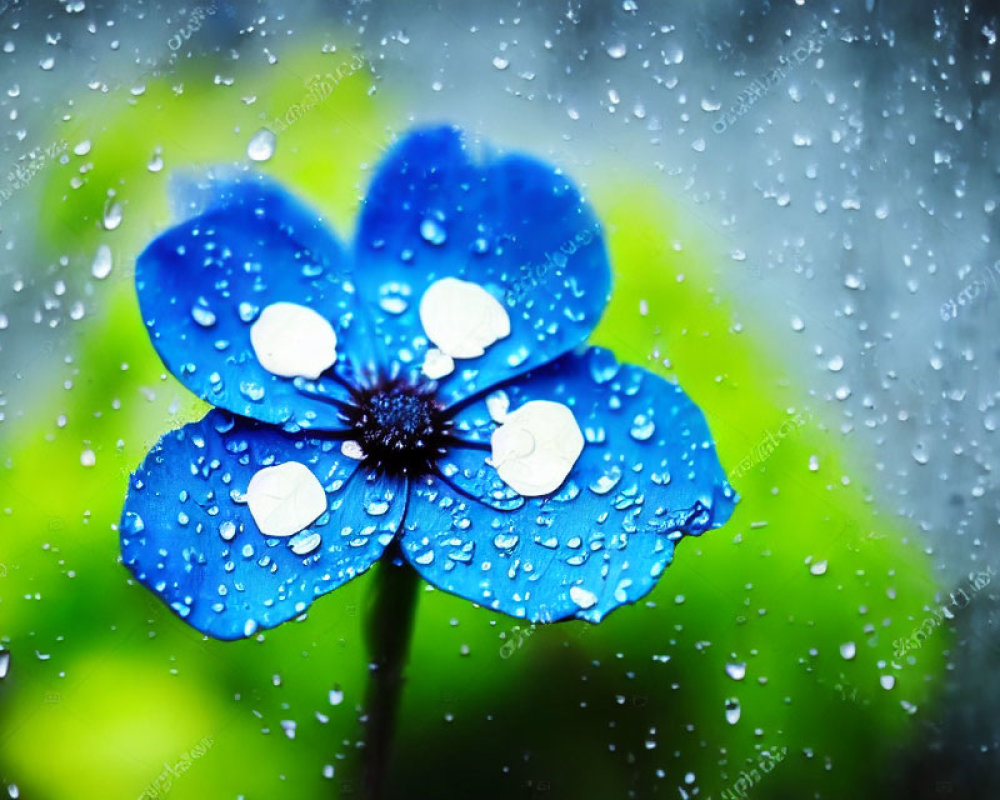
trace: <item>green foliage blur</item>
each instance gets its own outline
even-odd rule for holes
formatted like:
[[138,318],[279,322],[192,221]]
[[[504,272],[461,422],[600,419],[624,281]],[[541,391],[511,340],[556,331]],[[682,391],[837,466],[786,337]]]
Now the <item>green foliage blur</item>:
[[[892,641],[919,626],[936,591],[924,556],[907,542],[907,529],[872,504],[867,482],[877,478],[807,394],[805,380],[782,366],[779,345],[744,334],[705,245],[710,235],[640,175],[623,175],[611,158],[567,171],[586,185],[604,227],[616,277],[613,300],[593,340],[683,385],[708,418],[724,465],[732,472],[772,433],[778,446],[733,481],[743,499],[725,528],[681,543],[674,562],[647,600],[617,611],[598,627],[573,622],[532,628],[427,587],[420,600],[391,780],[394,797],[562,798],[678,796],[677,786],[717,797],[761,761],[761,751],[785,747],[788,755],[751,789],[755,798],[874,796],[873,771],[906,741],[908,713],[929,702],[949,636],[944,627],[907,659],[894,659]],[[46,264],[65,256],[92,299],[63,351],[40,355],[27,370],[34,395],[29,413],[0,425],[0,644],[12,654],[9,674],[0,683],[0,778],[31,798],[347,798],[358,792],[359,710],[367,669],[360,628],[371,573],[314,603],[306,618],[238,643],[210,641],[176,617],[121,566],[116,528],[129,474],[162,434],[204,413],[206,407],[166,373],[143,329],[131,277],[136,254],[170,222],[169,176],[240,160],[251,134],[303,101],[312,75],[332,73],[354,55],[315,50],[277,68],[238,67],[236,86],[254,86],[255,100],[212,79],[216,66],[194,63],[169,79],[150,76],[142,92],[114,92],[84,104],[54,135],[74,145],[87,138],[91,150],[48,166],[16,202],[37,204],[37,248]],[[367,64],[280,133],[275,157],[259,166],[327,215],[347,238],[373,167],[386,143],[410,125],[389,88],[373,93]],[[102,243],[112,248],[113,271],[103,282],[90,277],[90,263]],[[798,413],[807,421],[779,439],[778,428]],[[122,222],[110,232],[102,222],[118,203]],[[725,716],[736,700],[741,713],[734,725]],[[495,143],[531,150],[528,141]]]

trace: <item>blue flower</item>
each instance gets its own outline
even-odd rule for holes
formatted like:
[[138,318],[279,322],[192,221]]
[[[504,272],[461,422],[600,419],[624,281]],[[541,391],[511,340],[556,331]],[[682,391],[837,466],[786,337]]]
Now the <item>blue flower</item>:
[[641,368],[619,363],[609,351],[583,345],[610,296],[610,269],[597,218],[572,183],[552,167],[523,155],[473,157],[457,129],[442,127],[413,131],[388,154],[371,183],[354,242],[345,249],[320,216],[262,177],[214,183],[196,216],[158,236],[137,260],[136,281],[141,311],[155,347],[174,376],[215,407],[203,419],[164,435],[132,477],[120,527],[123,561],[136,577],[199,631],[228,640],[301,616],[314,599],[367,570],[387,550],[408,561],[429,583],[492,609],[536,622],[580,618],[597,623],[608,611],[646,595],[671,560],[678,540],[724,524],[737,500],[721,469],[704,416],[680,388]]

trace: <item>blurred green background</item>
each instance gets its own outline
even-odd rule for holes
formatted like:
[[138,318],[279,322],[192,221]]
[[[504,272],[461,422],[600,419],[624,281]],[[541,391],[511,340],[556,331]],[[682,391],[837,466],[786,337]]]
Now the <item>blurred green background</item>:
[[[593,340],[682,384],[705,413],[730,472],[787,419],[801,412],[808,422],[784,438],[767,459],[733,481],[744,499],[724,529],[681,543],[674,562],[647,601],[617,611],[601,625],[559,624],[518,633],[516,621],[428,588],[421,594],[390,784],[393,797],[555,798],[719,796],[770,749],[787,747],[785,758],[750,791],[756,798],[879,796],[881,781],[891,781],[895,754],[916,736],[908,717],[931,702],[950,633],[942,627],[908,658],[894,659],[892,642],[920,625],[937,590],[924,557],[900,524],[872,502],[872,473],[782,362],[774,343],[746,335],[704,246],[711,234],[662,191],[605,157],[566,168],[584,186],[604,224],[616,279],[613,300]],[[354,53],[304,45],[278,69],[227,63],[224,74],[253,79],[255,102],[211,78],[218,64],[192,62],[167,78],[148,75],[141,88],[98,93],[53,127],[53,139],[70,143],[66,159],[46,164],[15,201],[37,214],[36,271],[62,263],[88,298],[86,314],[15,349],[31,409],[0,424],[0,642],[11,660],[0,686],[0,778],[26,798],[132,798],[157,791],[172,798],[319,798],[358,795],[359,710],[367,667],[360,629],[371,573],[315,603],[305,619],[235,644],[207,640],[175,617],[120,565],[116,527],[129,474],[161,434],[201,415],[206,408],[166,373],[143,330],[131,277],[135,256],[167,224],[170,175],[241,160],[252,134],[306,96],[308,80],[350,61]],[[386,143],[413,123],[390,85],[374,92],[368,63],[279,136],[275,156],[258,166],[328,215],[340,235],[348,238],[371,171]],[[90,267],[100,247],[110,248],[112,272],[99,280]],[[530,133],[521,141],[494,141],[499,147],[533,149]]]

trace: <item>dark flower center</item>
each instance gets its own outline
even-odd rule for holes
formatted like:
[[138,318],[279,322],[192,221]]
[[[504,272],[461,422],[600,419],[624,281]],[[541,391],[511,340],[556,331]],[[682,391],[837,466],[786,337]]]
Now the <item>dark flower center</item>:
[[451,424],[431,391],[396,380],[380,382],[369,388],[355,391],[355,405],[348,413],[348,420],[355,433],[355,439],[364,453],[365,461],[387,473],[402,475],[422,474],[432,470],[435,462],[445,453]]

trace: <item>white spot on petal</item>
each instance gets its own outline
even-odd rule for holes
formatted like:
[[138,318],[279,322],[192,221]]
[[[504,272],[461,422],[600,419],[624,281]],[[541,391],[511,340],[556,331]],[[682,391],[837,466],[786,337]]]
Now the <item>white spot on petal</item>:
[[425,376],[433,380],[437,380],[446,376],[454,370],[455,363],[453,358],[438,348],[431,348],[426,352],[424,362],[422,366],[422,371]]
[[597,604],[598,600],[597,596],[591,591],[578,586],[572,586],[569,591],[570,597],[574,603],[583,609],[588,609]]
[[502,480],[522,496],[538,496],[548,494],[558,489],[574,466],[583,449],[584,438],[572,412],[566,405],[556,402],[539,400],[528,402],[507,415],[502,425],[495,429],[491,438],[492,455],[491,460]]
[[327,507],[327,496],[320,482],[308,467],[300,462],[291,461],[274,466],[262,468],[253,475],[247,488],[246,497],[250,512],[260,531],[267,536],[290,536],[301,531],[323,514]]
[[483,355],[485,349],[496,341],[510,334],[510,318],[501,303],[478,284],[449,277],[438,280],[429,287],[422,296],[419,307],[419,316],[427,337],[444,353],[454,358],[473,358]]
[[492,420],[498,424],[502,423],[506,420],[509,409],[510,402],[507,393],[502,390],[497,390],[486,397],[486,406]]
[[346,457],[355,460],[363,460],[366,455],[358,442],[351,440],[347,440],[342,443],[341,448],[341,453]]
[[256,321],[251,327],[250,338],[257,359],[267,371],[283,377],[303,377],[315,380],[325,370],[335,363],[337,338],[334,329],[327,320],[315,311],[302,305],[285,302],[277,302],[264,308]]

